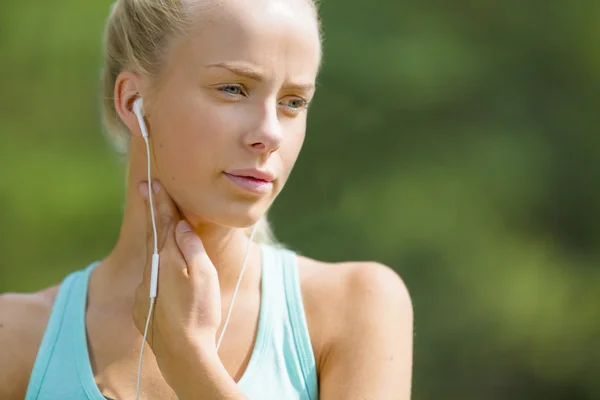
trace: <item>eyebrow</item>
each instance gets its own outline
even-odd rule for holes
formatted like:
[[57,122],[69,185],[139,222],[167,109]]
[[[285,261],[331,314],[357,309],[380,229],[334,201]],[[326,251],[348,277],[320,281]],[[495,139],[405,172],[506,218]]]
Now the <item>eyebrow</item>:
[[300,91],[308,92],[312,92],[316,90],[316,88],[314,84],[288,84],[284,87]]
[[237,65],[225,62],[220,62],[222,63],[211,64],[206,67],[211,68],[224,68],[237,75],[241,76],[260,82],[264,81],[264,76],[259,72],[248,67],[240,65]]
[[[220,62],[222,63],[211,64],[206,67],[209,68],[222,68],[226,69],[235,74],[239,76],[245,77],[259,82],[264,82],[265,78],[263,74],[253,69],[243,65],[238,65],[230,63],[224,62]],[[313,91],[316,89],[314,84],[310,83],[302,84],[296,83],[286,84],[286,88],[309,92]]]

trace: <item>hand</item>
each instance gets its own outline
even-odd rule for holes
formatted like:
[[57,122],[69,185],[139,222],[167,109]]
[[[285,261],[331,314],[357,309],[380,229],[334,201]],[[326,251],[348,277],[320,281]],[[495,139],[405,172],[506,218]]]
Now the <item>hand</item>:
[[[158,279],[158,292],[147,336],[147,343],[151,347],[164,378],[170,386],[174,387],[190,371],[183,371],[191,364],[196,365],[205,355],[207,360],[218,361],[215,346],[216,333],[221,322],[221,303],[218,276],[215,268],[205,251],[201,240],[185,220],[180,220],[180,212],[162,185],[155,181],[152,186],[156,224],[158,249],[160,255]],[[133,318],[137,328],[143,335],[150,305],[150,291],[151,259],[154,248],[153,233],[147,183],[142,183],[139,188],[145,200],[147,215],[147,226],[146,265],[141,283],[136,290],[133,312]]]

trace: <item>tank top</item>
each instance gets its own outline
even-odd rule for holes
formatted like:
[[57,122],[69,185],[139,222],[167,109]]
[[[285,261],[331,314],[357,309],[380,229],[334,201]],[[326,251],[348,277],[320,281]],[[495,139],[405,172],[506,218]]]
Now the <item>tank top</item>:
[[[248,367],[237,384],[250,400],[318,400],[318,383],[315,359],[311,344],[301,295],[296,254],[290,250],[261,245],[262,260],[260,309],[257,336]],[[88,351],[85,322],[85,316],[88,282],[91,271],[99,262],[95,261],[83,269],[71,273],[63,280],[56,297],[31,375],[25,400],[105,400],[95,382]]]

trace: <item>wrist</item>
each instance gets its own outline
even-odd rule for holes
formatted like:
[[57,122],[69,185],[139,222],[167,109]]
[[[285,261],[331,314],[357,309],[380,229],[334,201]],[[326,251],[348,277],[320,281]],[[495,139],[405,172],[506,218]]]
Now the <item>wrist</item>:
[[179,367],[177,373],[165,378],[181,400],[212,399],[246,399],[244,395],[223,365],[219,357],[214,344],[205,341],[201,344],[197,344],[190,346],[186,354],[179,358]]

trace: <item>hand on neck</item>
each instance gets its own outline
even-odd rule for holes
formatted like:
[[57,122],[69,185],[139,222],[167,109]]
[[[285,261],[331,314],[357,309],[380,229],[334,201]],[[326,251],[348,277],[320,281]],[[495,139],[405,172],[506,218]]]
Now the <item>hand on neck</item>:
[[[115,285],[114,289],[126,293],[134,290],[141,280],[142,272],[148,260],[149,255],[147,229],[149,216],[143,200],[139,193],[138,188],[139,183],[147,180],[147,173],[145,149],[134,147],[132,143],[127,174],[127,188],[124,212],[119,237],[115,246],[107,258],[103,260],[102,266],[103,270],[102,276]],[[194,220],[185,215],[185,211],[182,211],[186,219],[190,222],[201,239],[208,255],[217,270],[222,291],[228,291],[233,290],[242,265],[249,239],[244,228],[231,228]],[[259,252],[255,248],[250,250],[247,271],[248,276],[253,275],[251,271],[259,264]],[[156,175],[153,169],[152,174],[153,180]]]

